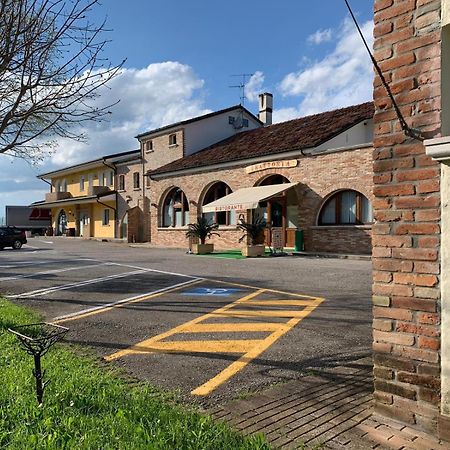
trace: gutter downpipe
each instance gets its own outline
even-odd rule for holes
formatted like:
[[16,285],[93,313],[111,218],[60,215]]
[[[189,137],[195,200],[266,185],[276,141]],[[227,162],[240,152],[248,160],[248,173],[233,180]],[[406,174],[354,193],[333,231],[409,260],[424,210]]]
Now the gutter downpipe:
[[40,178],[40,180],[45,182],[46,183],[50,186],[50,192],[53,192],[53,187],[52,183],[43,178]]
[[[102,163],[107,167],[113,170],[114,174],[113,187],[115,191],[115,202],[116,208],[112,208],[114,211],[114,239],[118,238],[117,237],[118,219],[117,209],[118,205],[118,196],[116,183],[117,173],[117,167],[114,165],[112,166],[106,163],[106,158],[103,158]],[[99,201],[97,196],[97,202],[110,208],[109,206]]]

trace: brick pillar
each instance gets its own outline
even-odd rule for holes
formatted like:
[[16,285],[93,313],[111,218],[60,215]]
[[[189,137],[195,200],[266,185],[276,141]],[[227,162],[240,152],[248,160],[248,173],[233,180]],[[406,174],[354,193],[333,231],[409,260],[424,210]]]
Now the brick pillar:
[[[375,118],[374,127],[374,204],[375,224],[373,228],[373,336],[376,411],[436,435],[440,404],[440,290],[439,286],[440,266],[439,256],[440,238],[440,178],[439,165],[426,155],[423,143],[404,136],[392,105],[380,80],[376,78],[374,84]],[[441,40],[440,17],[441,0],[374,0],[374,52],[408,124],[422,131],[427,139],[440,135],[440,62]]]

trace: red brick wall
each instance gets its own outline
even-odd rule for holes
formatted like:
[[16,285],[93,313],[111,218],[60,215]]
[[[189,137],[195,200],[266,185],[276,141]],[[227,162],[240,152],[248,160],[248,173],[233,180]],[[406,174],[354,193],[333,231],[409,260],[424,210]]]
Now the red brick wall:
[[[440,359],[439,272],[440,219],[439,166],[426,156],[422,142],[406,137],[401,131],[399,123],[385,90],[377,77],[374,84],[375,113],[374,160],[374,206],[376,223],[373,228],[374,369],[376,409],[381,413],[403,421],[435,434],[439,415]],[[375,38],[374,51],[408,124],[423,131],[427,138],[439,136],[440,128],[440,0],[374,0]]]
[[312,251],[323,252],[357,254],[371,254],[371,226],[346,227],[342,227],[311,227],[306,234],[306,239],[310,245],[306,246]]
[[[204,194],[210,185],[218,180],[228,184],[233,191],[241,188],[255,186],[262,179],[271,174],[281,174],[290,181],[300,183],[297,188],[298,206],[298,228],[305,230],[305,249],[309,251],[352,253],[370,253],[371,249],[370,236],[372,227],[342,227],[331,229],[333,227],[317,227],[317,217],[324,200],[333,192],[343,189],[354,189],[364,194],[369,200],[373,202],[372,165],[372,148],[350,150],[315,156],[300,157],[298,167],[286,169],[268,169],[247,175],[243,166],[229,169],[168,178],[157,181],[152,179],[150,190],[152,242],[160,246],[186,247],[185,230],[157,229],[160,222],[158,213],[165,194],[171,187],[176,186],[182,189],[190,203],[190,221],[194,221],[200,212]],[[212,239],[217,248],[229,249],[239,247],[238,240],[242,233],[237,230],[228,228],[220,230],[220,236]]]
[[[144,196],[146,179],[143,175],[142,164],[141,160],[133,163],[124,164],[117,166],[117,175],[116,186],[118,189],[119,176],[124,174],[125,180],[125,190],[118,190],[117,203],[117,221],[116,225],[117,229],[116,236],[121,238],[121,226],[125,216],[129,210],[137,207],[139,213],[133,209],[133,217],[128,217],[128,240],[131,242],[147,242],[150,238],[148,220],[148,201]],[[140,175],[140,188],[134,188],[133,175],[137,171]]]

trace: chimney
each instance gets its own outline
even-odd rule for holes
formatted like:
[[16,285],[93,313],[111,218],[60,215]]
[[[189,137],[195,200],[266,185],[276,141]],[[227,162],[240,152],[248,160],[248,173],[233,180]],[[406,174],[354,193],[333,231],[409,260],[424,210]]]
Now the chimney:
[[263,122],[266,126],[272,124],[273,99],[273,95],[267,92],[259,95],[259,120]]

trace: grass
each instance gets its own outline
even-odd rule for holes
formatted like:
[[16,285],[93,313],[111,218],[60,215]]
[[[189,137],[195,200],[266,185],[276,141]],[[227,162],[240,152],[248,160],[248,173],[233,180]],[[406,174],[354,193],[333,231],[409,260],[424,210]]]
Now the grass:
[[44,394],[44,403],[40,408],[36,402],[32,374],[32,358],[20,348],[15,337],[5,330],[10,327],[39,320],[32,312],[0,298],[0,449],[43,449],[47,450],[62,449],[158,449],[209,449],[213,450],[226,449],[270,449],[262,436],[245,437],[236,433],[227,426],[176,402],[173,394],[165,393],[147,383],[131,383],[112,370],[99,365],[95,359],[65,345],[56,345],[43,359],[43,365],[46,370],[45,378],[52,379]]
[[[230,250],[218,250],[208,254],[202,255],[197,255],[195,256],[210,257],[222,258],[231,259],[246,259],[246,257],[242,256],[242,254],[240,249],[234,249]],[[267,248],[264,255],[266,257],[271,255],[270,250]],[[292,251],[292,249],[285,248],[287,249],[284,250],[287,250]]]

